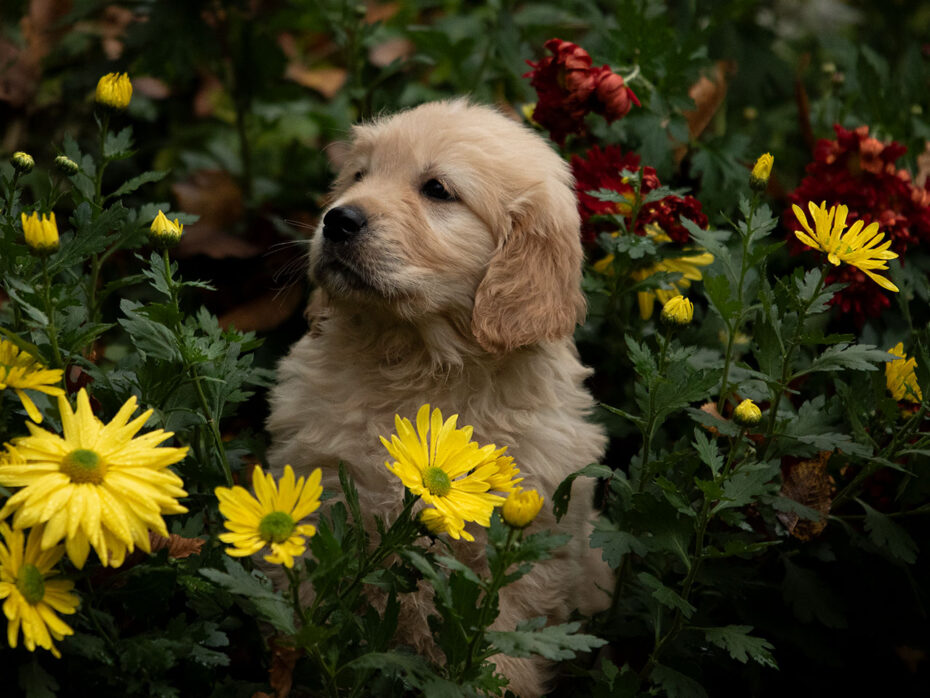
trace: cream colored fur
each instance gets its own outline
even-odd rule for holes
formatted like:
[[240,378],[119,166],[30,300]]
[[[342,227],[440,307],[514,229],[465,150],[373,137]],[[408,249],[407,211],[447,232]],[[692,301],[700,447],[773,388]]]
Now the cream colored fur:
[[[351,149],[334,186],[330,208],[351,205],[365,212],[369,226],[350,247],[331,248],[318,228],[311,242],[310,275],[317,285],[312,332],[299,341],[280,365],[268,426],[274,441],[268,459],[276,470],[290,462],[300,475],[322,465],[324,488],[338,492],[337,464],[344,461],[358,487],[363,511],[391,518],[400,508],[404,487],[384,466],[388,456],[377,437],[393,433],[395,413],[412,419],[423,402],[439,407],[445,416],[459,413],[459,425],[472,424],[476,441],[506,445],[526,478],[523,486],[540,490],[547,502],[533,528],[556,528],[574,536],[564,550],[502,593],[498,629],[513,629],[520,620],[545,614],[553,622],[564,622],[574,607],[589,614],[607,605],[610,572],[588,541],[593,510],[590,479],[576,481],[569,514],[557,526],[551,512],[552,492],[568,474],[601,458],[605,441],[601,428],[586,421],[593,404],[582,383],[590,372],[579,361],[570,335],[585,311],[580,286],[582,256],[577,209],[567,166],[540,137],[492,109],[460,100],[428,104],[354,129]],[[543,694],[551,671],[545,662],[497,657],[497,665],[518,695],[529,698]],[[430,612],[428,589],[404,600],[401,639],[437,660],[425,619]],[[470,524],[477,542],[456,545],[456,554],[480,570],[484,564],[484,537]],[[456,197],[455,201],[436,201],[421,193],[424,182],[436,178]]]

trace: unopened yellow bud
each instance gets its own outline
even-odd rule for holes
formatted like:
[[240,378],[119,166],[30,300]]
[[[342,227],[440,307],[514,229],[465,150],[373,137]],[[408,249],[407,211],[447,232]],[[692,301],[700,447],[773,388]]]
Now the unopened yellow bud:
[[692,320],[693,316],[693,305],[690,300],[683,296],[679,295],[673,297],[666,302],[661,313],[661,318],[663,322],[672,325],[684,326],[689,324]]
[[38,212],[34,212],[29,216],[22,212],[21,219],[26,243],[33,254],[40,256],[46,256],[56,251],[59,246],[59,235],[54,213],[44,215],[40,218]]
[[154,246],[163,249],[172,247],[180,241],[183,231],[183,226],[176,218],[173,223],[166,217],[163,211],[159,211],[156,217],[153,221],[150,227],[149,238]]
[[66,156],[60,155],[55,158],[54,163],[57,169],[66,175],[70,176],[78,173],[80,169],[78,164]]
[[750,186],[753,190],[762,191],[766,189],[771,173],[774,161],[773,156],[769,153],[765,153],[758,158],[752,170],[750,178]]
[[99,79],[95,92],[95,101],[100,104],[118,110],[123,110],[127,108],[131,100],[132,94],[132,85],[127,73],[108,73]]
[[734,421],[741,426],[747,427],[756,425],[760,422],[762,414],[760,409],[751,399],[745,399],[737,406],[734,412]]
[[23,174],[29,173],[34,167],[35,162],[32,156],[25,152],[21,151],[17,151],[11,156],[10,161],[16,172]]
[[510,494],[501,507],[501,515],[505,523],[514,528],[525,528],[535,519],[542,507],[544,499],[536,490],[524,491],[518,487],[510,493]]

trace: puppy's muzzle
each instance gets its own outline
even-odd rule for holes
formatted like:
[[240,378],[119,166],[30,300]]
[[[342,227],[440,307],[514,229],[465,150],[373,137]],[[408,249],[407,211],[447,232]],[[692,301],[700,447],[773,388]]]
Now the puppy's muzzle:
[[344,243],[351,242],[367,229],[367,218],[363,210],[354,206],[338,206],[327,212],[323,219],[323,228],[322,232],[325,240],[334,243]]

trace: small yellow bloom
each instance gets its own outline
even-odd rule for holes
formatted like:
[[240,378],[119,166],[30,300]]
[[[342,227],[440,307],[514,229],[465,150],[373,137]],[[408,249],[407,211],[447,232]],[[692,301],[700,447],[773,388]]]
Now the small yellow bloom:
[[908,358],[903,349],[903,343],[899,343],[887,351],[892,354],[901,358],[885,364],[886,387],[896,400],[917,403],[922,402],[922,393],[917,381],[916,370],[916,359],[912,357]]
[[135,436],[154,412],[150,410],[129,421],[138,404],[133,395],[106,425],[94,415],[86,391],[82,388],[77,397],[77,409],[73,410],[64,396],[58,398],[63,437],[26,422],[31,435],[14,439],[8,456],[0,462],[0,486],[19,488],[6,502],[0,513],[0,520],[14,513],[13,527],[23,529],[45,524],[41,545],[46,551],[64,538],[68,556],[77,568],[82,568],[92,545],[104,566],[119,567],[136,546],[150,553],[150,531],[169,537],[162,515],[187,512],[176,499],[186,496],[181,478],[167,468],[186,457],[188,448],[157,447],[173,434],[159,429]]
[[95,101],[100,104],[118,110],[123,110],[127,108],[131,100],[132,92],[132,85],[127,73],[108,73],[99,79],[95,92]]
[[773,156],[769,153],[765,153],[757,159],[750,176],[750,184],[751,188],[757,191],[763,191],[766,189],[771,173],[774,161]]
[[514,528],[525,528],[535,519],[542,507],[544,498],[535,490],[522,491],[522,488],[516,488],[508,497],[501,508],[501,514],[505,523]]
[[18,151],[13,153],[10,159],[10,162],[16,172],[22,174],[26,174],[33,170],[35,163],[33,157],[27,153],[22,151]]
[[9,646],[15,649],[21,629],[26,647],[31,652],[38,646],[50,651],[56,657],[62,656],[52,641],[73,634],[73,630],[55,614],[74,614],[80,601],[78,596],[72,593],[74,583],[68,580],[56,579],[57,571],[53,569],[64,554],[64,547],[59,545],[43,551],[40,542],[44,534],[42,525],[32,529],[27,538],[22,530],[13,530],[5,523],[0,523],[0,533],[4,540],[0,544],[0,599],[4,599],[3,610],[8,622],[7,632]]
[[166,248],[174,246],[179,242],[183,232],[183,224],[176,218],[173,223],[167,218],[163,211],[160,210],[150,226],[149,238],[156,247]]
[[421,520],[434,531],[449,533],[453,538],[474,539],[464,528],[466,522],[472,521],[488,528],[493,509],[504,502],[504,494],[511,492],[519,481],[515,477],[519,471],[514,467],[512,458],[503,455],[507,448],[498,448],[493,444],[480,447],[471,438],[473,431],[471,426],[456,428],[457,414],[444,421],[440,409],[430,410],[430,404],[425,404],[417,412],[415,429],[409,419],[395,415],[396,432],[389,441],[381,436],[381,441],[395,461],[385,463],[386,467],[399,478],[409,491],[437,510],[437,514],[430,514],[428,509],[421,514]]
[[872,270],[887,270],[887,260],[896,259],[898,254],[890,250],[891,239],[881,244],[885,234],[878,232],[878,223],[874,222],[865,227],[863,220],[858,220],[845,232],[848,209],[844,204],[827,209],[823,201],[819,207],[809,201],[808,206],[814,224],[812,229],[802,209],[795,204],[793,210],[799,222],[807,233],[795,231],[796,237],[804,244],[827,254],[829,262],[835,266],[845,263],[860,269],[881,287],[894,292],[900,291],[892,282],[885,277],[875,274]]
[[63,374],[62,369],[49,369],[42,365],[31,355],[21,350],[11,341],[0,338],[0,391],[12,388],[22,403],[30,419],[37,423],[42,423],[43,416],[25,390],[33,390],[54,396],[64,396],[63,389],[54,385],[61,382]]
[[267,547],[272,551],[263,558],[273,564],[281,564],[293,569],[294,559],[306,551],[306,539],[316,534],[315,525],[298,523],[320,507],[322,470],[318,467],[306,478],[297,479],[291,466],[286,464],[283,475],[277,484],[270,473],[266,475],[257,466],[253,472],[252,483],[255,497],[241,486],[215,488],[215,493],[220,503],[219,510],[226,520],[225,525],[228,531],[219,536],[220,540],[233,546],[226,549],[227,554],[234,557],[242,557],[254,554]]
[[28,218],[25,213],[21,213],[21,220],[26,243],[35,254],[42,255],[50,254],[59,248],[59,235],[54,212],[47,215],[43,214],[41,218],[37,212],[33,212]]
[[757,425],[760,422],[762,415],[760,408],[750,399],[745,399],[737,406],[734,412],[734,420],[738,424],[745,427]]
[[661,316],[662,321],[668,324],[682,326],[689,324],[693,318],[693,305],[690,300],[683,296],[679,295],[671,298],[664,304]]

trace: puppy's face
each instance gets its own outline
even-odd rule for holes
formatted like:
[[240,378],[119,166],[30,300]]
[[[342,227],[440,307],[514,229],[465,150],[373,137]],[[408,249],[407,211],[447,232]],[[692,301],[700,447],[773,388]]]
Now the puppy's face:
[[[471,319],[472,329],[480,344],[497,351],[565,334],[571,331],[583,302],[578,291],[581,257],[576,206],[565,163],[537,136],[493,110],[460,102],[430,104],[354,129],[351,147],[334,185],[331,201],[311,242],[310,277],[334,299],[348,300],[360,305],[374,305],[410,320],[439,315]],[[490,338],[504,329],[480,329],[486,314],[481,305],[491,309],[493,325],[533,322],[539,327],[522,338]],[[559,330],[542,326],[558,316]],[[519,312],[520,318],[504,317]]]

